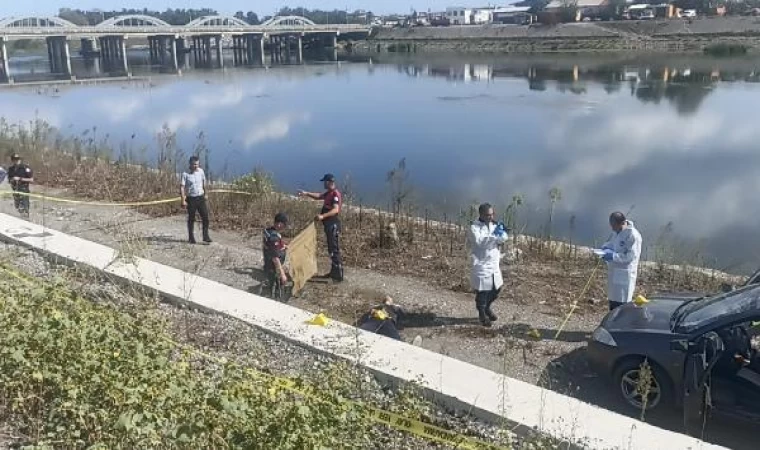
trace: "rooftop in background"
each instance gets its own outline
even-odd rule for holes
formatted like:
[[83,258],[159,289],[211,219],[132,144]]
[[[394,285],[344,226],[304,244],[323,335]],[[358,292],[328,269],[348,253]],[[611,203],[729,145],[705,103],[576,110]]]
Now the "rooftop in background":
[[[604,5],[608,3],[608,0],[577,0],[575,6],[579,8],[590,7],[599,7]],[[546,9],[559,9],[566,6],[562,0],[552,0],[546,7]]]
[[521,7],[510,5],[509,6],[501,7],[494,9],[494,14],[501,14],[518,13],[527,12],[532,8],[528,6]]

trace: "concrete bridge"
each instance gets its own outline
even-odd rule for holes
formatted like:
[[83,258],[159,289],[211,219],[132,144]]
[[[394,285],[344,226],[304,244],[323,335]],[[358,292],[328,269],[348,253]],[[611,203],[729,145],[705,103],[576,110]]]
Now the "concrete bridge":
[[10,74],[7,42],[22,39],[46,39],[51,73],[72,78],[70,41],[80,41],[80,55],[96,60],[113,71],[131,76],[127,55],[127,43],[129,39],[147,41],[151,63],[178,73],[186,56],[193,58],[196,67],[224,67],[224,50],[233,52],[233,65],[263,65],[267,49],[275,62],[286,56],[301,62],[305,43],[312,48],[336,48],[339,35],[366,36],[370,31],[369,25],[334,24],[322,26],[300,16],[277,16],[260,25],[250,25],[236,17],[226,16],[207,16],[198,18],[185,25],[171,25],[157,18],[143,15],[126,15],[111,18],[95,26],[80,26],[55,16],[11,18],[0,19],[0,82],[14,83]]

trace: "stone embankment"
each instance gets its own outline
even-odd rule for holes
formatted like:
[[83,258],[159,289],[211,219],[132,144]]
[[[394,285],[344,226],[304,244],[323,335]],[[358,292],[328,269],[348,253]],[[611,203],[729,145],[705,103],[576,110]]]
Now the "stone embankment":
[[730,17],[687,20],[679,19],[643,21],[588,22],[552,25],[535,24],[529,26],[505,25],[401,28],[376,30],[368,40],[355,43],[354,48],[363,51],[419,52],[426,51],[459,52],[511,52],[520,53],[543,52],[603,52],[626,51],[687,52],[702,52],[717,45],[724,45],[745,48],[749,51],[760,51],[760,20],[753,17]]

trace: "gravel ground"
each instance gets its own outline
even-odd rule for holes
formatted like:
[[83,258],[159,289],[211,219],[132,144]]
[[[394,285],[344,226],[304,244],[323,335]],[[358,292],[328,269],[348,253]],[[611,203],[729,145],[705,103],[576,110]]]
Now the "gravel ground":
[[[547,298],[533,302],[528,291],[536,290],[530,284],[544,282],[532,278],[530,283],[520,276],[521,271],[536,272],[526,267],[511,267],[516,276],[508,275],[502,299],[495,304],[494,311],[501,319],[492,329],[486,330],[477,324],[473,295],[444,289],[420,279],[404,276],[394,276],[370,270],[348,267],[346,271],[347,281],[341,284],[310,283],[298,297],[288,300],[291,305],[313,312],[326,312],[329,316],[347,323],[352,323],[387,294],[403,307],[408,317],[401,332],[403,338],[410,343],[417,335],[422,336],[422,347],[528,382],[537,383],[545,376],[545,370],[556,357],[583,347],[587,336],[600,321],[605,312],[604,308],[583,308],[571,318],[558,340],[551,340],[567,309],[566,299]],[[209,246],[187,244],[184,217],[151,218],[129,209],[33,202],[32,220],[61,231],[119,249],[126,255],[139,256],[203,276],[239,289],[256,292],[261,278],[262,257],[259,236],[247,237],[232,232],[212,231],[213,244]],[[578,292],[589,274],[582,271],[575,275]],[[0,212],[13,213],[10,201],[0,204]],[[538,340],[526,334],[534,328],[546,339]],[[327,257],[320,259],[321,271],[329,271]],[[556,273],[544,273],[547,282],[562,271],[558,269]],[[550,295],[563,296],[566,292],[558,291]],[[561,384],[559,380],[550,381],[555,385]],[[559,299],[564,306],[557,308]]]
[[[603,283],[592,283],[591,302],[583,299],[557,340],[553,338],[577,294],[586,282],[590,268],[563,267],[558,263],[546,265],[523,263],[507,268],[505,291],[494,309],[500,319],[492,329],[484,329],[477,324],[472,295],[447,289],[421,279],[350,267],[346,271],[347,281],[341,284],[310,283],[300,296],[289,300],[289,304],[314,312],[324,312],[336,319],[350,323],[388,294],[407,311],[408,319],[400,334],[408,343],[420,335],[423,347],[528,382],[541,385],[626,414],[601,380],[588,369],[585,356],[585,341],[606,312],[606,307],[597,300],[603,295]],[[128,209],[33,202],[31,220],[61,231],[120,249],[127,255],[136,255],[201,275],[236,288],[256,292],[261,273],[262,259],[258,236],[246,237],[236,233],[212,230],[213,245],[207,246],[186,244],[184,217],[151,218]],[[263,360],[270,360],[283,373],[323,363],[316,356],[261,333],[251,334],[248,328],[230,320],[197,315],[192,326],[201,331],[183,332],[203,342],[225,342],[230,349],[245,348],[247,336],[259,345],[278,342],[261,353]],[[725,427],[719,424],[710,431],[712,440],[736,448],[753,448],[751,436],[736,432],[736,426]],[[680,431],[680,419],[674,416],[661,419],[657,424]],[[0,203],[0,212],[14,214],[10,201]],[[321,270],[327,271],[327,257],[320,258]],[[537,331],[541,339],[532,336]]]
[[[327,373],[338,371],[344,376],[354,378],[358,394],[354,394],[355,399],[385,408],[392,408],[400,404],[413,405],[413,409],[438,425],[494,442],[521,444],[511,433],[465,416],[449,413],[416,398],[413,387],[402,387],[399,391],[380,384],[369,372],[343,366],[332,358],[314,353],[251,327],[241,322],[184,308],[177,308],[153,299],[138,299],[121,287],[95,275],[82,272],[73,273],[71,268],[52,265],[40,255],[24,248],[0,242],[0,260],[9,262],[22,272],[43,280],[52,281],[66,280],[71,289],[96,302],[108,304],[128,312],[150,309],[168,322],[170,334],[181,343],[188,344],[206,354],[235,361],[279,376],[304,378],[320,386],[327,382]],[[379,426],[374,448],[415,449],[421,450],[449,448]],[[0,424],[0,448],[11,448],[13,432],[9,424]]]

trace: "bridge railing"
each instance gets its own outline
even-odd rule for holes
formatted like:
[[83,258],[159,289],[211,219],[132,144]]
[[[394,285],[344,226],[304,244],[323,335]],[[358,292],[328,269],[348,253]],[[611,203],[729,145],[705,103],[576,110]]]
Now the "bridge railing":
[[182,34],[186,35],[199,34],[213,34],[261,33],[308,32],[350,32],[369,31],[371,27],[366,25],[344,24],[334,24],[329,25],[283,25],[261,26],[201,26],[195,27],[177,26],[166,27],[162,26],[118,26],[102,27],[92,26],[70,27],[16,27],[0,29],[0,36],[46,36],[57,35],[61,36],[98,35],[118,34],[123,35]]

